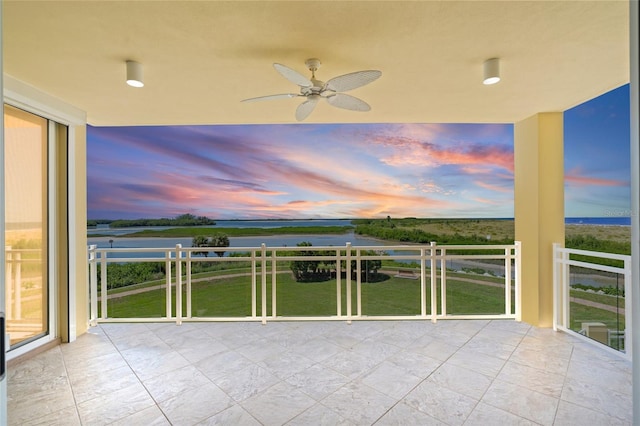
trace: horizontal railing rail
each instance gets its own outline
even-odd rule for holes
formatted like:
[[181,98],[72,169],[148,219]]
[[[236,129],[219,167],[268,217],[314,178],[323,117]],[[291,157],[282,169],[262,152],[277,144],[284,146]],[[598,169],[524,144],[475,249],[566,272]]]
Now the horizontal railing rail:
[[[88,247],[90,311],[90,322],[174,321],[179,324],[184,321],[238,321],[305,320],[426,319],[434,322],[441,319],[486,318],[520,319],[520,242],[510,245],[438,245],[434,242],[428,245],[366,246],[322,246],[270,247],[263,244],[259,247],[183,247],[179,244],[170,248],[98,248],[94,245]],[[123,285],[122,272],[115,269],[130,264],[156,264],[154,278]],[[153,311],[142,314],[142,307],[152,306]]]
[[623,354],[630,359],[633,338],[631,316],[631,256],[618,254],[565,248],[556,242],[553,246],[553,284],[554,298],[553,321],[554,329],[568,332],[592,342],[598,342]]

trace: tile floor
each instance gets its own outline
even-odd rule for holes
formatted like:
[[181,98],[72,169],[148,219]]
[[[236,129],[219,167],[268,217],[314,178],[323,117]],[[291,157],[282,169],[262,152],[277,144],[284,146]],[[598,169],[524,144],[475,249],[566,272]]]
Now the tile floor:
[[632,423],[631,368],[630,362],[566,334],[511,321],[441,321],[436,324],[421,321],[319,322],[228,323],[142,324],[106,324],[93,328],[74,343],[60,346],[11,367],[8,378],[8,416],[10,425],[410,425],[620,425]]

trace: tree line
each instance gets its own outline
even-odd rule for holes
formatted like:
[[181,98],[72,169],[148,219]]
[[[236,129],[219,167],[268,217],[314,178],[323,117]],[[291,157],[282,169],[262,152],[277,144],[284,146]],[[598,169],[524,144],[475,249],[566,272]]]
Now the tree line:
[[157,226],[195,226],[216,225],[215,221],[205,216],[196,216],[188,213],[177,216],[174,218],[167,218],[153,219],[145,218],[126,220],[122,219],[118,220],[87,220],[87,227],[95,227],[99,224],[108,224],[112,228],[142,227]]

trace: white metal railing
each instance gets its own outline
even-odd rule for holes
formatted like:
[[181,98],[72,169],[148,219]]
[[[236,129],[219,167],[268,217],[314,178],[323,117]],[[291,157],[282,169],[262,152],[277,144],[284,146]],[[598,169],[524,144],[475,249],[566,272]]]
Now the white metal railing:
[[[554,329],[572,333],[591,342],[596,341],[614,349],[613,342],[622,343],[624,349],[620,350],[626,357],[631,358],[632,339],[631,306],[631,256],[625,255],[564,248],[559,243],[553,243],[553,280],[554,298],[553,321]],[[622,278],[624,297],[622,309],[592,300],[582,299],[577,291],[571,296],[572,276],[586,277],[595,283],[606,280],[602,273],[608,273]],[[602,311],[610,311],[616,315],[624,315],[625,330],[612,329],[596,313],[594,317],[577,318],[572,314],[571,303],[582,304],[595,312]],[[612,266],[575,259],[576,256],[592,258],[613,260],[622,263],[622,267]],[[579,268],[580,273],[572,273],[571,267]],[[620,300],[619,293],[614,296]],[[576,323],[573,327],[572,320]]]
[[[438,245],[434,242],[428,245],[370,246],[352,246],[349,242],[344,246],[267,247],[264,243],[259,247],[222,248],[229,256],[200,257],[193,254],[209,250],[212,254],[221,248],[183,247],[179,244],[171,248],[98,248],[94,245],[88,247],[90,310],[90,322],[94,325],[99,322],[116,322],[173,321],[179,324],[184,321],[260,321],[265,324],[269,320],[323,320],[334,319],[348,321],[366,319],[428,319],[434,322],[440,319],[500,318],[520,320],[520,242],[510,245]],[[250,314],[246,316],[196,316],[193,311],[193,291],[197,284],[192,272],[193,265],[201,262],[218,263],[244,262],[246,270],[242,275],[250,277]],[[278,275],[289,271],[290,262],[301,262],[318,261],[333,268],[331,279],[335,278],[335,302],[327,299],[326,304],[335,303],[335,314],[328,315],[293,316],[279,313]],[[161,317],[143,318],[133,316],[125,318],[109,317],[109,300],[119,296],[110,287],[108,264],[164,262],[164,283],[138,288],[137,292],[164,290],[165,307]],[[412,315],[388,313],[369,316],[363,309],[363,270],[369,271],[368,261],[393,261],[405,263],[381,266],[380,271],[391,273],[398,271],[397,277],[419,281],[419,311]],[[462,281],[492,287],[498,291],[503,288],[500,312],[453,313],[447,297],[448,287]],[[448,268],[455,263],[496,269],[498,273],[478,275]],[[98,288],[98,268],[100,273],[100,288]],[[406,276],[408,271],[413,271],[412,277]]]
[[18,320],[23,320],[23,314],[22,310],[23,304],[23,294],[25,291],[25,279],[23,276],[23,266],[30,264],[39,264],[42,262],[41,257],[42,253],[42,249],[19,249],[5,246],[5,272],[6,300],[5,313],[7,321]]

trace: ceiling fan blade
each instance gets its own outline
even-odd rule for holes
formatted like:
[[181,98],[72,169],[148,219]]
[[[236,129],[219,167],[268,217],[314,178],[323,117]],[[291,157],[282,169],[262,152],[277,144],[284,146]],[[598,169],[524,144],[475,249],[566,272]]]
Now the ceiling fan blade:
[[368,111],[372,108],[368,104],[360,99],[350,95],[342,93],[337,93],[326,97],[327,101],[333,106],[349,110],[358,111]]
[[291,82],[302,87],[313,87],[313,83],[309,79],[305,77],[301,74],[294,70],[284,65],[277,63],[272,64],[276,70],[283,76]]
[[340,92],[351,90],[363,86],[372,82],[381,76],[381,71],[375,70],[366,70],[347,74],[332,78],[326,84],[326,88],[333,91]]
[[297,107],[296,112],[296,121],[302,121],[307,118],[314,109],[320,98],[320,95],[310,95],[308,99]]
[[265,96],[257,97],[241,100],[241,102],[250,102],[268,100],[286,98],[291,98],[296,97],[302,95],[294,94],[276,94],[274,95],[269,95]]

